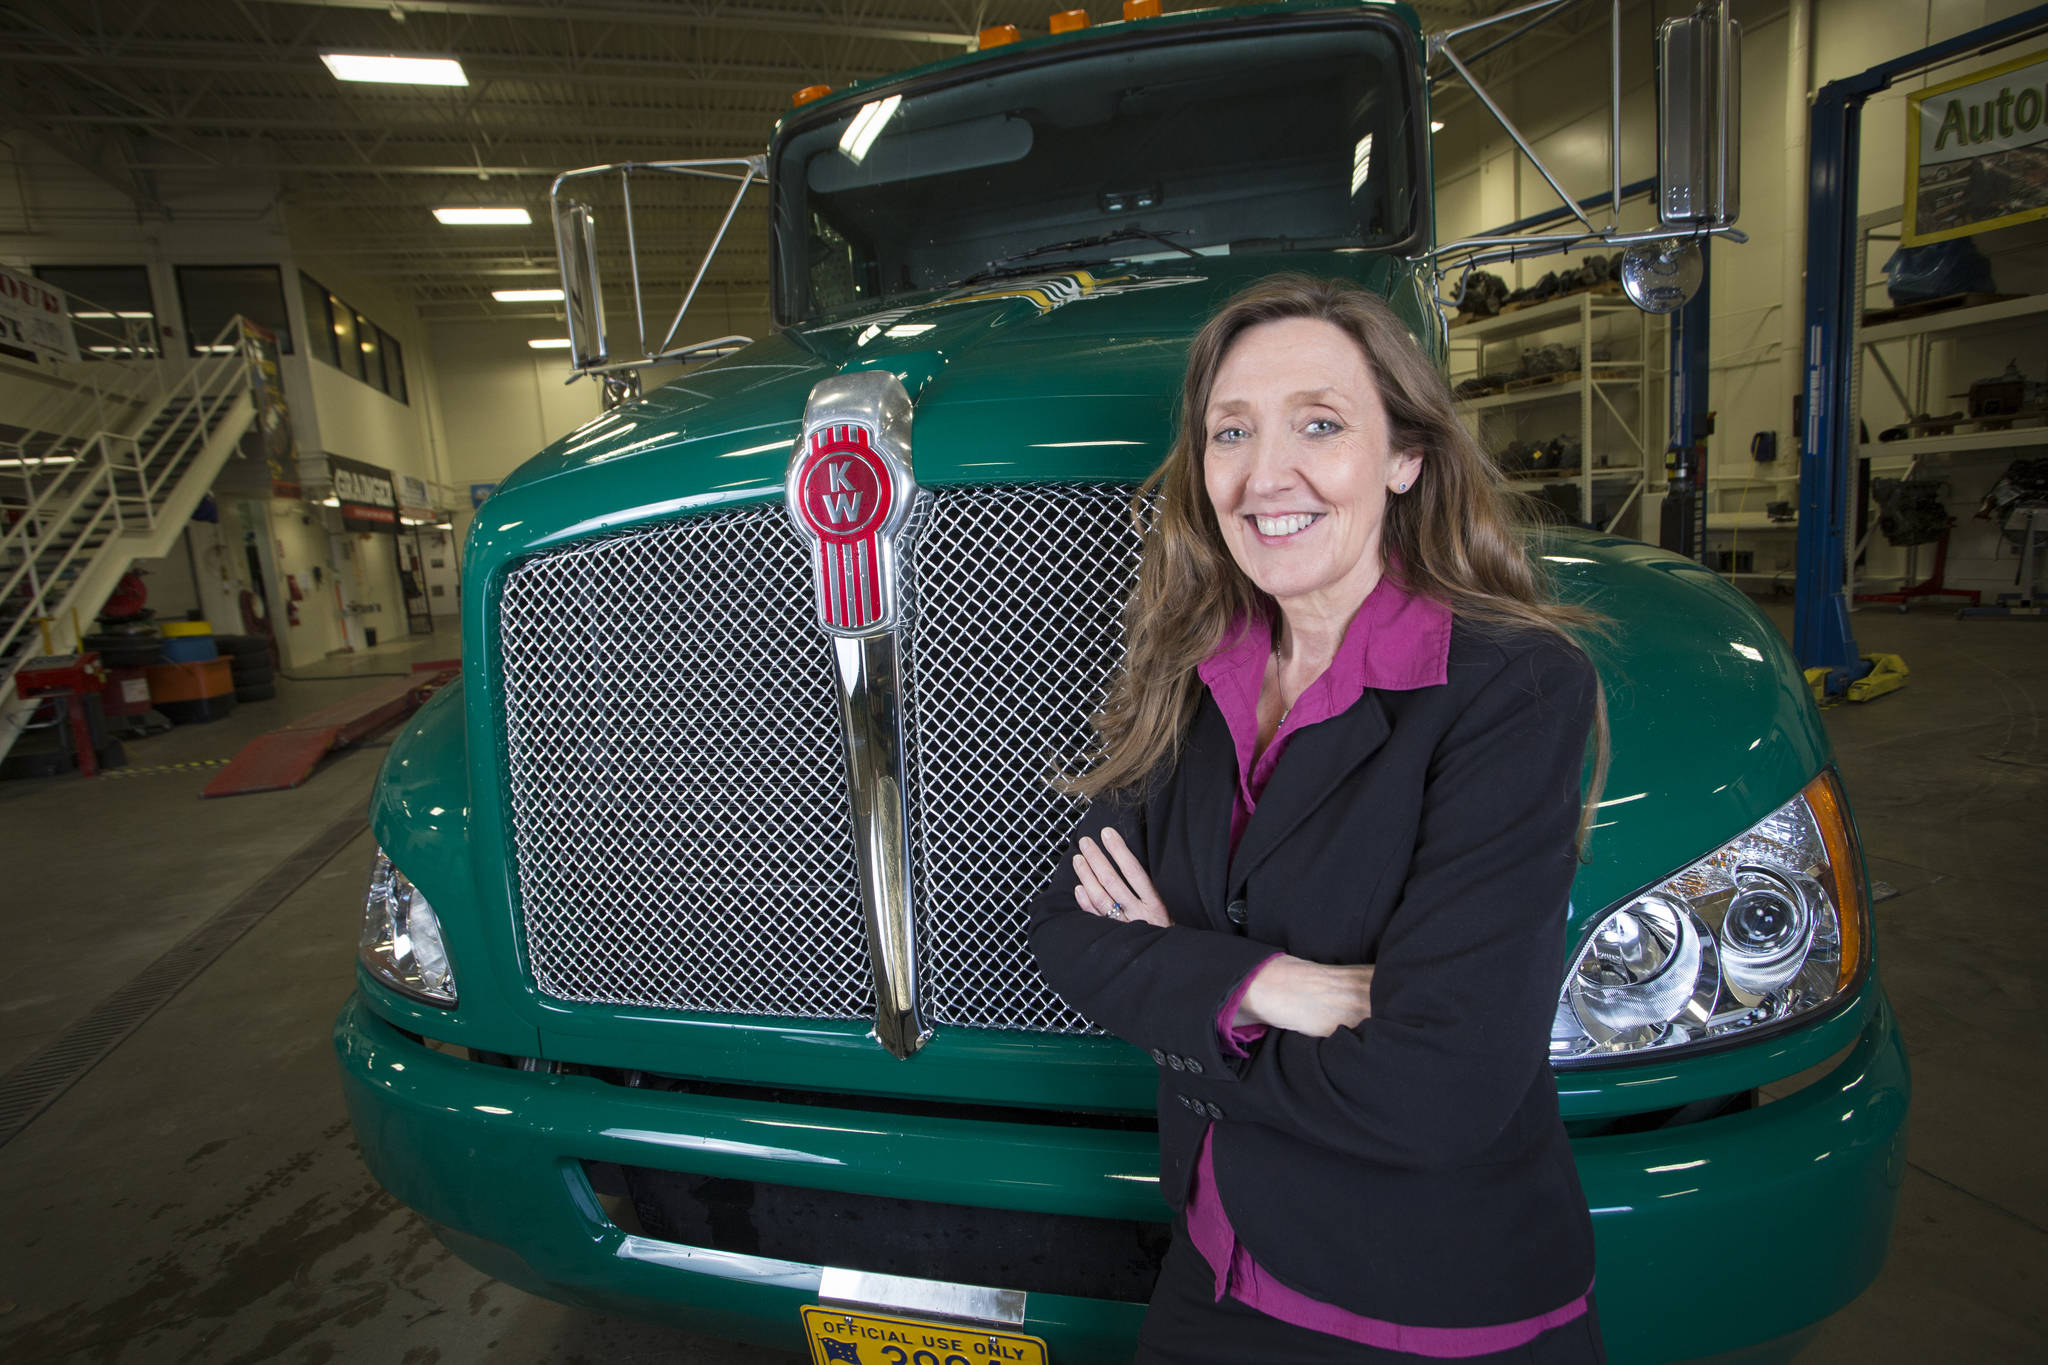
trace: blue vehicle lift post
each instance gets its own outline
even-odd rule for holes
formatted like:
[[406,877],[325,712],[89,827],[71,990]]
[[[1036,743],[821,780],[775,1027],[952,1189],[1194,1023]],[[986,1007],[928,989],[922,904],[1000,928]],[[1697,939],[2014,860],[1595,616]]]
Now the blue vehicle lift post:
[[1853,326],[1861,306],[1860,282],[1853,278],[1861,114],[1864,102],[1904,77],[1957,59],[1984,54],[2048,29],[2048,5],[2042,5],[1825,85],[1815,98],[1809,125],[1810,177],[1805,315],[1805,421],[1802,448],[1793,647],[1803,669],[1828,668],[1827,693],[1838,696],[1870,667],[1860,657],[1849,620],[1846,594],[1848,490],[1851,466]]

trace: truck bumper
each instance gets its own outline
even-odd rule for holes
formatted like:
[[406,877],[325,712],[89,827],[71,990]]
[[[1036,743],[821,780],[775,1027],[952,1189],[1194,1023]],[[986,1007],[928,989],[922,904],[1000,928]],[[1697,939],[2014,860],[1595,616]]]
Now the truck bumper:
[[[586,1077],[536,1074],[471,1062],[428,1047],[378,1018],[358,996],[344,1007],[334,1031],[346,1101],[367,1166],[393,1195],[419,1212],[455,1253],[490,1275],[533,1293],[599,1310],[667,1321],[700,1333],[802,1350],[797,1309],[817,1298],[820,1267],[630,1236],[611,1221],[587,1180],[585,1161],[910,1199],[1124,1219],[1166,1217],[1156,1192],[1154,1140],[1148,1133],[865,1112],[759,1100],[634,1090]],[[1857,1041],[1827,1074],[1772,1104],[1700,1123],[1574,1144],[1598,1239],[1598,1289],[1610,1360],[1631,1365],[1725,1355],[1756,1362],[1786,1358],[1807,1329],[1857,1296],[1882,1266],[1902,1170],[1908,1074],[1892,1014],[1880,995]],[[1128,1360],[1142,1306],[1034,1292],[1022,1329],[1045,1338],[1060,1365]]]

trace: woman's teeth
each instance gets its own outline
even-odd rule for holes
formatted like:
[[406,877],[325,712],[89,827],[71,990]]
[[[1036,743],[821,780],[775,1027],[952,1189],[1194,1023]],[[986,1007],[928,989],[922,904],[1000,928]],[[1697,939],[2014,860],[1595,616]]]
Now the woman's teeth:
[[1282,537],[1291,535],[1303,530],[1319,519],[1319,514],[1293,514],[1284,516],[1256,516],[1252,518],[1260,534],[1271,537]]

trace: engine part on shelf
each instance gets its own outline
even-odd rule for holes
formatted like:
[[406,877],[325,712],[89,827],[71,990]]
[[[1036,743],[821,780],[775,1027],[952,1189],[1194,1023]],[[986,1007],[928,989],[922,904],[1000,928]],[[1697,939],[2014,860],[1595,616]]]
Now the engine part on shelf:
[[1497,315],[1509,296],[1507,284],[1500,276],[1484,271],[1475,271],[1465,279],[1457,310],[1461,317],[1477,318]]
[[1871,493],[1879,508],[1879,529],[1891,545],[1901,547],[1934,543],[1945,533],[1950,520],[1942,498],[1943,480],[1874,478],[1871,482]]
[[1614,277],[1614,258],[1595,253],[1587,256],[1574,268],[1561,274],[1562,286],[1567,290],[1594,288],[1607,283]]
[[2048,407],[2048,384],[2030,380],[2020,371],[2015,361],[2009,361],[2005,371],[1997,376],[1972,382],[1967,395],[1967,411],[1970,418],[2009,416]]
[[2029,524],[2025,517],[2014,523],[2012,515],[2015,511],[2048,507],[2048,455],[2015,459],[1983,497],[1976,517],[1997,522],[2008,543],[2023,549]]
[[1475,376],[1461,381],[1454,389],[1454,396],[1461,399],[1475,398],[1501,392],[1510,380],[1519,377],[1513,372],[1497,372],[1490,374]]
[[1559,343],[1551,343],[1522,351],[1521,374],[1531,377],[1577,371],[1580,367],[1580,351],[1578,347]]
[[1533,469],[1535,461],[1543,456],[1543,448],[1540,443],[1515,439],[1495,455],[1495,461],[1502,471],[1509,474],[1526,473]]

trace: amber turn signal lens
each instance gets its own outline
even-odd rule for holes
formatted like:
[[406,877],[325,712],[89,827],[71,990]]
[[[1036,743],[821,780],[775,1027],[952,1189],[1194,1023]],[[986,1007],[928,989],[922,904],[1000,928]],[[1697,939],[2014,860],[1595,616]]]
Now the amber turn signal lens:
[[1837,991],[1847,990],[1861,969],[1866,948],[1866,898],[1860,853],[1854,844],[1845,801],[1835,775],[1830,770],[1813,779],[1804,792],[1829,857],[1838,916],[1841,950],[1837,976]]
[[1123,0],[1123,16],[1126,21],[1160,17],[1161,12],[1161,0]]
[[978,50],[985,50],[1019,41],[1021,36],[1017,27],[1012,24],[1004,24],[981,29],[978,38]]
[[803,88],[795,92],[792,98],[793,106],[801,106],[820,98],[832,92],[832,87],[827,84],[814,84]]
[[1049,20],[1050,32],[1055,35],[1083,29],[1089,26],[1089,17],[1085,9],[1070,9],[1052,14]]

